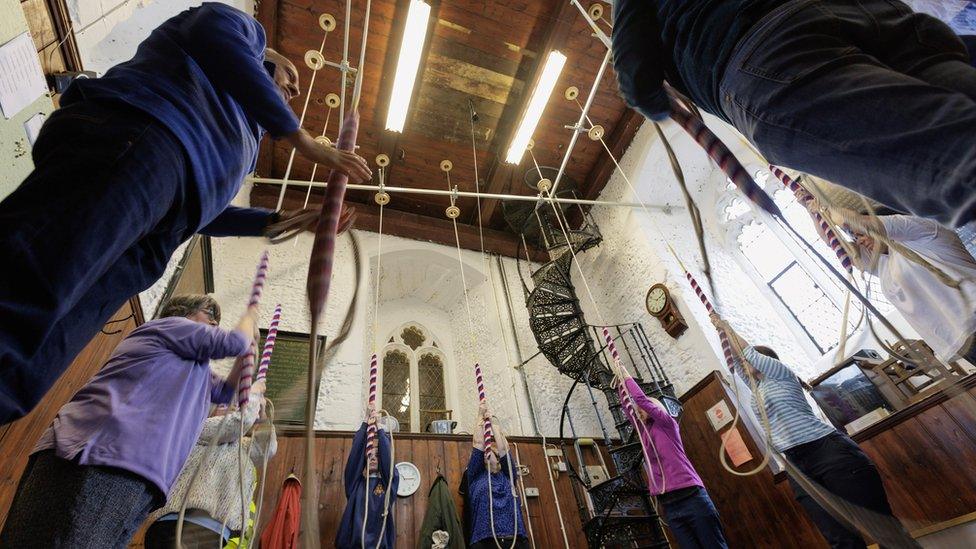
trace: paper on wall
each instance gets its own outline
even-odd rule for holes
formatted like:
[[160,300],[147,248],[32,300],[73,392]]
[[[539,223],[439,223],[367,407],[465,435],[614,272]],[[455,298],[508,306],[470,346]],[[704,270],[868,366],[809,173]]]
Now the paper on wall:
[[33,146],[39,134],[47,115],[43,113],[38,113],[33,116],[24,122],[24,128],[30,145]]
[[6,119],[10,119],[36,100],[47,91],[47,85],[45,79],[33,41],[27,31],[0,46],[0,109]]
[[752,460],[753,458],[746,445],[739,430],[735,428],[723,433],[722,437],[725,442],[725,450],[733,466],[737,467]]

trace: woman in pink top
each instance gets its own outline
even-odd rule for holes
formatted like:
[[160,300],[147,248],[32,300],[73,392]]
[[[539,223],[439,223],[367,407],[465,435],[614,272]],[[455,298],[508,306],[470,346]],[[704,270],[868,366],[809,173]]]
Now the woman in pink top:
[[638,433],[645,448],[649,462],[648,485],[651,495],[656,496],[662,515],[680,549],[713,548],[727,548],[718,513],[702,483],[701,479],[690,462],[684,450],[677,423],[658,400],[646,396],[638,384],[631,376],[627,375],[623,386],[636,406],[636,418],[630,418],[633,423],[639,423]]

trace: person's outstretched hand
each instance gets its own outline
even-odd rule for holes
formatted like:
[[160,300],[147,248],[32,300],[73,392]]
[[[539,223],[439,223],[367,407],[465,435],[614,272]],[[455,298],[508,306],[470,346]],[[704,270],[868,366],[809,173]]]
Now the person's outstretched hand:
[[318,142],[302,128],[286,138],[304,157],[312,161],[338,171],[347,175],[352,183],[361,183],[372,178],[372,173],[366,160],[353,152],[337,150],[334,146]]

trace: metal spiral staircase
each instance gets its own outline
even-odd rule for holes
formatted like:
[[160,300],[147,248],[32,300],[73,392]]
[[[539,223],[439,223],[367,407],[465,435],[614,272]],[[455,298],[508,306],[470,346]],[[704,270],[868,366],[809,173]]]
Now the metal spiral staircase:
[[[522,236],[524,241],[548,252],[550,260],[530,274],[531,288],[519,268],[531,328],[541,353],[562,373],[576,380],[564,404],[560,432],[567,420],[573,436],[573,450],[577,463],[570,473],[575,480],[574,491],[582,516],[587,518],[584,527],[590,548],[664,548],[669,546],[660,521],[651,504],[643,469],[643,454],[636,433],[624,414],[615,389],[611,387],[612,375],[608,365],[609,355],[602,341],[602,328],[586,323],[571,276],[573,253],[578,255],[600,244],[602,236],[591,216],[581,209],[571,212],[569,206],[556,211],[550,204],[519,203],[503,205],[506,222]],[[648,395],[657,397],[679,410],[673,387],[658,360],[641,325],[636,323],[610,327],[624,364]],[[596,455],[600,465],[585,466],[584,449],[576,436],[568,401],[573,392],[580,384],[586,387],[601,427],[616,474],[606,479],[610,472],[598,447]],[[595,391],[602,392],[608,405],[618,437],[612,438],[596,404]],[[527,182],[544,178],[551,167],[525,174]],[[564,179],[559,196],[574,196],[573,185]],[[568,212],[582,221],[577,228],[569,228]]]

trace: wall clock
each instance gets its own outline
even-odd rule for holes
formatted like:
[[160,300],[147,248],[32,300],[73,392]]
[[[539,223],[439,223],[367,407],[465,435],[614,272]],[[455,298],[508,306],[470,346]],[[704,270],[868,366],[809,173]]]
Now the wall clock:
[[663,283],[658,283],[651,286],[646,295],[645,301],[645,305],[649,313],[660,321],[665,330],[671,337],[676,338],[680,336],[687,328],[687,324],[683,318],[671,297],[667,287]]
[[419,489],[421,481],[421,475],[419,470],[413,463],[407,462],[398,462],[395,466],[399,474],[399,482],[397,492],[397,497],[407,497],[413,494]]

